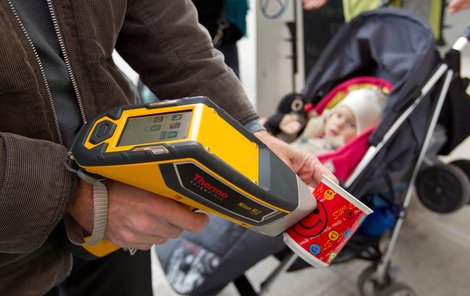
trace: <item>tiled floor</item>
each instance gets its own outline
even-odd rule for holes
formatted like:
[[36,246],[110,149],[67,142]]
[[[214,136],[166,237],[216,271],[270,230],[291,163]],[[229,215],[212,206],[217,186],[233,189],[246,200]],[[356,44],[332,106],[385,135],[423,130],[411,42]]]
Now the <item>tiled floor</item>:
[[[392,258],[392,265],[397,267],[397,281],[405,283],[414,289],[421,296],[439,296],[444,295],[461,296],[470,295],[470,205],[452,214],[442,215],[434,213],[423,207],[417,199],[413,198],[411,203]],[[359,273],[367,266],[366,262],[355,260],[348,263],[335,266],[325,269],[317,269],[309,268],[297,272],[284,274],[280,277],[266,294],[270,296],[293,295],[351,296],[358,295],[356,284]],[[248,271],[248,276],[257,288],[269,273],[278,263],[274,258],[267,258]],[[469,24],[470,12],[465,14],[454,16],[448,19],[452,27],[445,35],[447,43],[452,43],[456,38],[457,34],[462,32],[465,26]],[[156,295],[174,295],[161,274],[158,263],[154,261],[154,283]],[[448,158],[443,158],[445,162],[459,158],[465,158],[470,159],[470,139],[466,140]],[[463,73],[470,77],[470,48],[466,48],[465,53]],[[239,294],[231,284],[219,294],[222,296],[234,296]]]

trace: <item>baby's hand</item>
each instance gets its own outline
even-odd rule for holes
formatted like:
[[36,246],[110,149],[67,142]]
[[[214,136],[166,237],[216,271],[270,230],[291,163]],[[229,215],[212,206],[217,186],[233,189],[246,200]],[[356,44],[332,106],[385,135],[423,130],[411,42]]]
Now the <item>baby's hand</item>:
[[282,119],[279,126],[280,130],[289,135],[294,135],[298,133],[301,130],[302,126],[301,122],[298,120],[298,116],[294,114],[286,114]]

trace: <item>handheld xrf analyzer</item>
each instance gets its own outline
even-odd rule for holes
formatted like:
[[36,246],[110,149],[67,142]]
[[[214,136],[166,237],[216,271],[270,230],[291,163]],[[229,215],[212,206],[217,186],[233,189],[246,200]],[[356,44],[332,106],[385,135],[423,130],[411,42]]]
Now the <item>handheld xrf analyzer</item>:
[[[270,236],[277,236],[311,212],[315,208],[316,202],[310,190],[288,166],[281,160],[262,142],[208,98],[204,97],[192,97],[133,106],[117,107],[88,121],[81,129],[71,149],[72,157],[81,168],[88,172],[128,184],[171,198],[195,208],[214,214],[260,233]],[[107,241],[93,246],[83,246],[87,251],[99,257],[118,249]]]

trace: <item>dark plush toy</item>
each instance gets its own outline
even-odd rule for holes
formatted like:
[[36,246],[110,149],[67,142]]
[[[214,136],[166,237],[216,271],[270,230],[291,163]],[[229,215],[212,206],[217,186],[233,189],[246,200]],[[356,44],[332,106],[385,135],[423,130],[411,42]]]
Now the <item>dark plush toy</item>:
[[264,125],[270,133],[283,139],[289,142],[288,139],[295,139],[300,133],[305,125],[306,119],[306,113],[304,107],[305,103],[304,98],[301,94],[291,93],[282,98],[275,114],[268,118]]

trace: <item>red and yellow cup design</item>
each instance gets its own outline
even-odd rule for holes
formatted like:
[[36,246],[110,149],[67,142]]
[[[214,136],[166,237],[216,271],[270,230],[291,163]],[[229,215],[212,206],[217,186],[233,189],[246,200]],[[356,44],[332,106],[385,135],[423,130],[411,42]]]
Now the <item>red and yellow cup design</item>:
[[284,242],[296,253],[304,260],[316,267],[327,267],[346,244],[359,227],[366,216],[373,211],[345,190],[328,178],[324,177],[321,183],[314,189],[313,194],[317,201],[317,208],[311,213],[284,233]]

